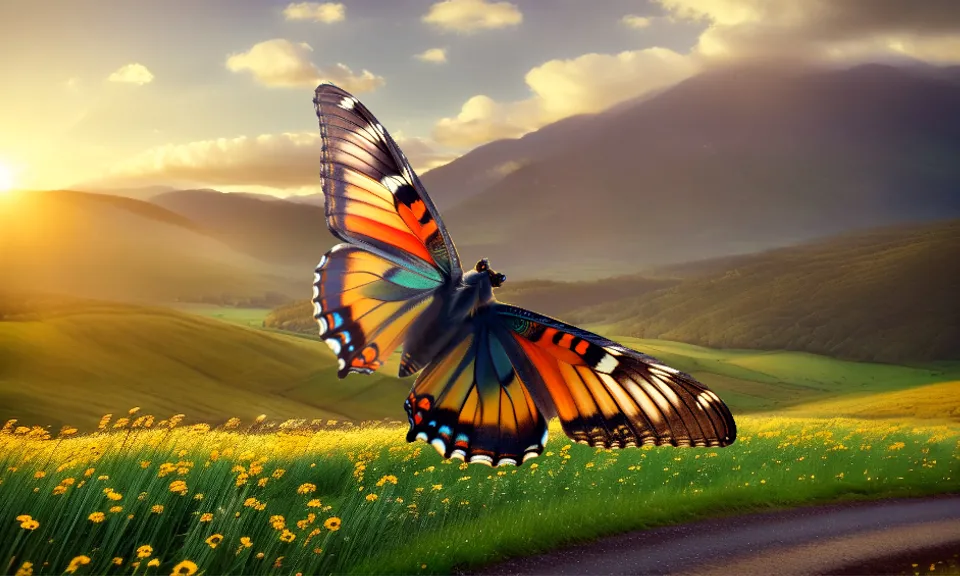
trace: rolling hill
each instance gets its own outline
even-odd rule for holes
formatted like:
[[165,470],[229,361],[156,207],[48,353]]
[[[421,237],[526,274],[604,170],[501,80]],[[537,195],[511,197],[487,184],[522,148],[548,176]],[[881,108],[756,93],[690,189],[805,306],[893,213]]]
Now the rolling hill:
[[[565,133],[566,146],[529,161],[446,211],[443,216],[466,262],[489,256],[494,267],[515,278],[577,279],[586,265],[592,274],[614,275],[684,261],[759,251],[855,229],[960,216],[960,165],[953,160],[960,154],[960,83],[926,69],[868,64],[847,70],[775,70],[767,68],[724,69],[694,77],[650,98],[603,113]],[[468,154],[444,168],[451,173],[463,166],[463,177],[493,168],[493,160],[472,168],[468,164],[478,159]],[[528,151],[513,151],[519,158],[530,158]]]
[[90,430],[104,413],[122,414],[135,405],[160,419],[185,412],[187,421],[221,423],[234,415],[248,422],[263,412],[274,418],[334,418],[377,419],[390,416],[401,420],[409,384],[384,375],[348,380],[337,380],[335,358],[325,345],[313,339],[274,333],[161,308],[55,297],[2,294],[0,298],[0,422],[16,417],[22,425],[71,425]]
[[231,299],[243,301],[253,298],[274,305],[309,291],[309,272],[304,280],[299,270],[260,260],[235,249],[196,222],[156,205],[131,198],[71,191],[22,192],[4,197],[0,203],[0,268],[4,274],[4,290],[62,292],[80,296],[129,301],[168,302],[176,300]]
[[734,268],[688,278],[670,288],[570,312],[563,318],[573,322],[602,324],[612,334],[681,341],[716,348],[744,348],[770,350],[800,350],[849,359],[897,363],[960,359],[960,231],[960,219],[930,224],[883,228],[738,258]]
[[320,258],[336,241],[326,228],[324,208],[308,204],[292,202],[277,198],[237,193],[224,193],[213,190],[182,190],[162,194],[151,199],[152,203],[185,217],[199,224],[218,238],[235,249],[267,262],[296,266],[309,278]]

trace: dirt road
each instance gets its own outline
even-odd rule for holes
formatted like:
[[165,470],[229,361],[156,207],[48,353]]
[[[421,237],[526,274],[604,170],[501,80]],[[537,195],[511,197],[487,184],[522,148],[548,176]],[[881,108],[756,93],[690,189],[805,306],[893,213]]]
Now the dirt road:
[[923,561],[923,555],[935,550],[939,554],[949,551],[960,552],[960,494],[919,499],[904,499],[829,505],[718,519],[625,534],[539,556],[513,560],[481,570],[480,574],[665,574],[738,575],[861,573],[877,573],[879,567],[901,563],[912,555]]

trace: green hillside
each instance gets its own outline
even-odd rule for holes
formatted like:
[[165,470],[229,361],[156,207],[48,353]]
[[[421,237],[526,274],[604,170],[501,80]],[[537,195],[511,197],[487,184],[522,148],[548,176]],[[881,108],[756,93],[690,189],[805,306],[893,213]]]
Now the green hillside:
[[5,290],[43,291],[114,300],[149,302],[195,301],[253,303],[274,306],[288,298],[309,293],[309,273],[305,281],[297,270],[267,263],[236,250],[192,221],[156,205],[129,198],[69,191],[23,192],[5,197],[0,205],[0,268],[3,272]]
[[25,425],[95,424],[104,413],[121,414],[134,405],[162,419],[176,413],[186,413],[188,421],[222,422],[233,415],[248,421],[264,412],[272,418],[403,418],[402,404],[411,384],[385,375],[336,379],[335,359],[327,347],[316,340],[274,333],[162,308],[73,300],[33,299],[30,310],[21,297],[1,299],[0,311],[0,421],[15,417]]
[[688,278],[671,288],[571,312],[563,318],[576,323],[604,324],[612,334],[687,342],[714,348],[744,348],[764,350],[799,350],[843,358],[894,363],[960,360],[960,246],[960,219],[926,225],[878,229],[736,259],[736,268]]
[[802,404],[789,408],[786,414],[792,416],[821,416],[867,418],[885,418],[900,419],[907,418],[952,420],[960,423],[960,380],[926,385],[911,389],[881,393],[851,396]]

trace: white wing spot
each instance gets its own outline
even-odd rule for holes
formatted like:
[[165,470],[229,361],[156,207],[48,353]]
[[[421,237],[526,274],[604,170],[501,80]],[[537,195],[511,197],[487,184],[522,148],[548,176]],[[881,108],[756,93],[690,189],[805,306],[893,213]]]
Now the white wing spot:
[[340,370],[342,370],[346,367],[345,360],[341,358],[339,359],[338,360],[338,366]]
[[359,101],[354,97],[348,97],[343,98],[339,104],[340,107],[347,110],[352,110]]
[[394,175],[388,175],[381,180],[381,184],[386,188],[393,194],[396,194],[397,190],[405,183],[400,176]]
[[341,345],[338,339],[334,338],[325,339],[325,343],[332,349],[335,354],[339,354],[341,350]]
[[603,373],[610,374],[618,366],[619,362],[615,359],[613,355],[609,354],[605,354],[604,356],[596,366],[596,370]]

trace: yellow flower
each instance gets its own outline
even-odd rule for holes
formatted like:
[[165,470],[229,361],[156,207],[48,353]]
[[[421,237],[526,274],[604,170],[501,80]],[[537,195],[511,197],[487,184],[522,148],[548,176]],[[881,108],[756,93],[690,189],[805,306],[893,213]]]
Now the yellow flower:
[[61,495],[67,492],[67,487],[62,485],[58,485],[52,490],[53,495]]
[[185,560],[174,566],[171,576],[193,576],[197,572],[198,568],[196,564],[189,560]]
[[133,415],[137,413],[141,408],[138,406],[131,408],[128,412],[128,414],[132,416]]
[[208,512],[209,513],[206,513],[202,514],[199,520],[202,523],[211,522],[213,519],[213,514]]
[[218,544],[222,542],[223,538],[222,534],[213,534],[204,541],[212,548],[216,548]]
[[373,493],[371,493],[366,496],[366,500],[372,502],[377,500],[378,499],[378,495]]
[[278,479],[282,477],[285,473],[285,469],[276,469],[272,474],[272,478]]
[[150,560],[147,565],[149,567],[155,567],[160,565],[160,560],[156,558]]
[[61,482],[62,485],[69,486],[73,485],[75,483],[75,479],[71,477],[67,477],[69,478],[64,478]]
[[247,548],[251,547],[253,543],[252,542],[251,538],[250,538],[246,536],[240,538],[240,542],[243,547]]
[[146,558],[150,557],[153,553],[153,548],[149,545],[141,545],[137,550],[137,558]]
[[277,530],[281,530],[285,528],[285,518],[281,515],[272,515],[269,520],[273,528]]
[[16,521],[21,522],[32,520],[32,516],[24,514],[17,517],[16,516]]
[[331,531],[336,531],[340,529],[341,523],[341,519],[337,517],[329,517],[324,523],[324,527]]
[[260,486],[261,488],[266,486],[269,480],[269,478],[265,477],[264,478],[260,478],[257,483],[259,488]]
[[280,537],[280,540],[288,543],[294,541],[295,537],[296,537],[294,533],[286,529],[285,528]]
[[432,490],[434,491],[438,491],[442,489],[442,484],[435,484],[437,485],[432,485]]
[[[95,469],[93,468],[88,468],[84,473],[84,475],[85,477],[89,477],[93,475],[95,471]],[[80,557],[84,557],[85,559],[85,555]]]
[[390,483],[396,485],[398,481],[395,475],[385,475],[377,482],[377,486],[380,487],[389,482]]
[[119,566],[123,564],[123,558],[121,557],[114,557],[112,560],[112,564]]
[[107,496],[110,500],[117,501],[122,499],[123,498],[122,494],[112,491],[107,494]]
[[109,512],[113,513],[117,513],[122,512],[123,508],[122,506],[114,506],[109,509]]
[[320,507],[322,504],[320,500],[318,499],[311,499],[307,504],[308,507]]
[[16,576],[33,576],[33,564],[30,562],[23,562],[23,563],[16,573]]
[[89,520],[94,523],[100,523],[104,521],[105,517],[104,512],[96,511],[98,512],[91,513],[88,517]]
[[260,559],[264,558],[265,554],[263,552],[259,552],[256,554],[256,558],[259,559]]
[[308,494],[312,493],[316,491],[316,485],[309,483],[304,483],[298,488],[297,492],[300,494]]
[[39,527],[39,521],[32,519],[21,522],[21,528],[23,529],[32,531]]
[[182,480],[175,480],[169,485],[169,489],[171,492],[178,493],[181,495],[185,495],[188,490],[186,482]]
[[151,512],[158,514],[161,514],[164,510],[164,506],[160,504],[152,505]]
[[34,473],[34,478],[38,479],[42,479],[46,476],[46,472],[44,471],[38,471]]
[[81,555],[72,559],[68,566],[66,570],[67,573],[75,573],[77,569],[81,566],[89,564],[91,560],[88,556]]

